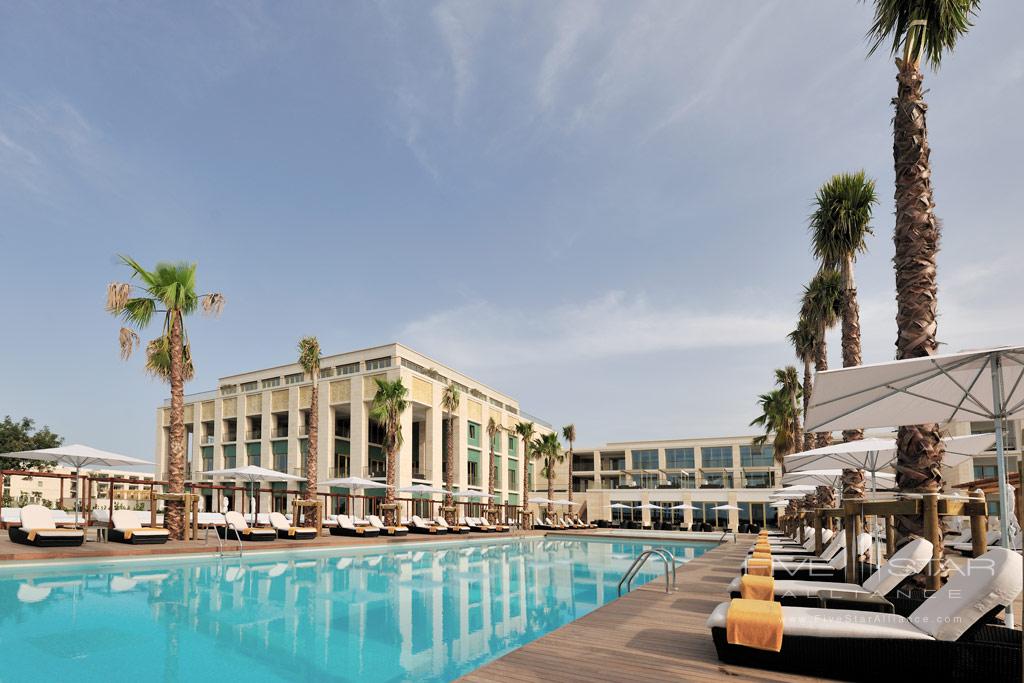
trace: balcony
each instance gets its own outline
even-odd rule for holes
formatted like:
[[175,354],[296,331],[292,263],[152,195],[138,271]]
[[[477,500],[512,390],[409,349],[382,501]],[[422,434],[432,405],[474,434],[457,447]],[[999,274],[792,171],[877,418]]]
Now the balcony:
[[300,425],[298,429],[298,435],[302,437],[308,437],[309,433],[309,425]]
[[246,431],[246,441],[258,441],[262,438],[260,429],[255,429]]
[[342,468],[334,467],[329,470],[329,478],[334,479],[340,478],[344,478],[350,476],[348,467]]
[[237,440],[237,432],[229,432],[224,434],[222,438],[222,442],[227,443],[231,443]]
[[202,438],[202,445],[212,445],[214,442],[214,436],[212,435],[208,435],[203,437]]
[[274,428],[272,438],[287,438],[289,434],[288,426],[279,427]]

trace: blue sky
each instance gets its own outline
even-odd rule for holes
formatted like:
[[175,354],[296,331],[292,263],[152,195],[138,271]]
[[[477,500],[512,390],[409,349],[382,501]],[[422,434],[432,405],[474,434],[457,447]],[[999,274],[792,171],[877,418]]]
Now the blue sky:
[[[895,94],[894,66],[886,54],[865,58],[869,3],[795,1],[749,3],[651,2],[4,3],[0,8],[0,349],[0,414],[28,415],[74,440],[151,458],[156,407],[168,390],[143,374],[141,357],[124,364],[117,355],[117,322],[102,311],[105,284],[126,277],[114,255],[128,253],[145,264],[180,259],[198,261],[201,289],[223,291],[228,302],[223,318],[189,323],[198,375],[188,391],[212,389],[218,376],[291,361],[299,336],[317,334],[327,354],[398,340],[520,398],[523,408],[558,424],[574,420],[584,445],[612,440],[750,433],[756,395],[770,386],[773,368],[794,360],[783,338],[794,322],[800,288],[814,270],[805,224],[815,189],[833,173],[863,168],[878,181],[881,200],[869,253],[857,262],[867,362],[893,356],[891,97]],[[950,351],[1024,340],[1018,292],[1023,236],[1016,201],[1024,180],[1019,158],[1024,144],[1024,45],[1017,39],[1024,3],[990,2],[939,74],[926,74],[936,201],[945,228],[940,263],[940,337]]]

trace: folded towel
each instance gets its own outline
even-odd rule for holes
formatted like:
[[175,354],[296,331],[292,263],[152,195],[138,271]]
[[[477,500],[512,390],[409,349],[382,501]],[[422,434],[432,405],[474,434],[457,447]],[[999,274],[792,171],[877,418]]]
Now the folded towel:
[[33,530],[28,533],[28,541],[33,542],[39,534],[49,537],[55,536],[72,537],[82,536],[83,534],[82,530],[72,529],[45,529],[43,530]]
[[750,558],[755,559],[771,560],[772,556],[770,552],[755,551]]
[[771,559],[751,558],[747,564],[747,574],[750,574],[758,576],[772,576],[773,571],[773,567]]
[[783,634],[783,621],[781,604],[777,602],[760,600],[732,599],[727,612],[727,640],[729,644],[741,645],[757,649],[777,652],[781,650]]
[[772,601],[774,598],[774,578],[771,576],[762,576],[747,574],[740,577],[740,592],[743,599]]
[[754,551],[757,552],[771,553],[772,551],[771,546],[768,544],[757,543],[754,547]]

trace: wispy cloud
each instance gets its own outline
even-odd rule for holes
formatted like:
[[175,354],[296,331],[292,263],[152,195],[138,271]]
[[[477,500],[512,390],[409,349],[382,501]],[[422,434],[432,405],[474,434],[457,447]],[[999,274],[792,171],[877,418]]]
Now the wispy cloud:
[[486,28],[489,10],[485,3],[473,2],[462,0],[447,0],[435,6],[432,16],[448,52],[453,71],[454,91],[453,116],[456,122],[460,124],[464,107],[475,80],[475,47]]
[[583,37],[597,22],[599,15],[599,6],[591,2],[566,2],[559,5],[554,21],[555,31],[555,40],[545,54],[540,66],[537,83],[537,100],[542,110],[550,109],[558,96],[562,80],[578,59],[578,48]]
[[593,299],[541,309],[505,308],[486,301],[476,301],[460,307],[440,311],[408,324],[400,332],[400,338],[441,357],[459,358],[462,365],[474,368],[524,365],[600,359],[617,356],[633,356],[659,352],[690,350],[712,347],[746,347],[774,343],[785,334],[790,324],[788,319],[754,310],[740,310],[708,312],[686,307],[656,304],[643,294],[629,295],[622,291],[611,291]]

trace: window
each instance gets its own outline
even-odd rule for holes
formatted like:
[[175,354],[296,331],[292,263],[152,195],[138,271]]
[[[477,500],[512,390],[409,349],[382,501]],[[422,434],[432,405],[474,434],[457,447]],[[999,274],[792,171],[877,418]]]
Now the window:
[[513,456],[517,456],[517,441],[515,436],[510,435],[507,442],[508,446],[508,455]]
[[773,447],[769,445],[740,445],[741,463],[742,467],[770,467],[774,465],[773,458],[774,454]]
[[247,464],[257,466],[261,466],[261,456],[260,443],[246,443],[246,451],[248,462]]
[[710,447],[701,447],[702,467],[708,468],[723,467],[733,467],[733,450],[731,446],[714,446]]
[[300,383],[304,380],[305,376],[303,372],[290,374],[285,376],[285,384],[290,385]]
[[974,465],[974,478],[979,479],[996,478],[998,475],[996,465]]
[[625,457],[623,453],[620,453],[612,455],[606,455],[602,454],[601,459],[601,470],[621,470],[625,469]]
[[732,473],[728,472],[705,472],[702,472],[702,481],[701,488],[732,488]]
[[336,369],[338,375],[346,375],[355,374],[360,371],[360,366],[359,362],[354,362],[356,363],[351,363],[337,366]]
[[247,392],[257,390],[258,384],[255,380],[250,382],[245,382],[240,385],[242,391]]
[[491,447],[495,453],[501,453],[501,448],[502,442],[500,429],[495,432],[491,441]]
[[647,450],[635,450],[631,451],[633,466],[634,469],[658,469],[658,451],[655,449]]
[[469,461],[467,465],[468,485],[473,486],[480,486],[479,475],[479,462]]
[[507,488],[513,490],[517,488],[518,484],[517,475],[517,471],[511,468],[507,470],[508,475],[507,478]]
[[220,391],[222,395],[229,395],[234,394],[238,389],[238,385],[224,385],[220,387]]
[[647,489],[653,489],[658,487],[659,475],[656,473],[644,473],[633,476],[634,482],[639,485],[640,488]]
[[349,439],[351,434],[351,422],[350,417],[336,416],[335,421],[335,437],[340,438]]
[[280,386],[280,378],[278,377],[271,378],[262,380],[262,388],[266,389]]
[[[995,423],[991,421],[970,422],[971,434],[993,434],[995,431]],[[1015,432],[1009,423],[1004,423],[1003,436],[1005,450],[1016,450],[1016,443]],[[987,450],[992,451],[996,450],[995,443]]]
[[321,368],[319,374],[319,378],[328,378],[334,376],[334,368],[330,367],[325,368]]
[[669,486],[673,488],[695,488],[695,476],[685,476],[680,473],[670,473],[667,477]]
[[667,469],[682,469],[695,467],[694,458],[694,448],[667,448],[665,451]]
[[467,442],[471,445],[476,446],[480,446],[480,425],[474,422],[468,422],[467,437]]
[[385,430],[383,425],[371,419],[368,422],[368,442],[372,444],[380,445],[384,443],[385,435]]
[[746,472],[744,476],[746,488],[772,488],[774,485],[774,471],[766,471],[764,472]]
[[366,361],[366,371],[372,371],[391,367],[391,357],[385,357],[383,358],[372,359]]
[[224,445],[222,449],[224,464],[224,468],[232,468],[236,467],[236,445]]

